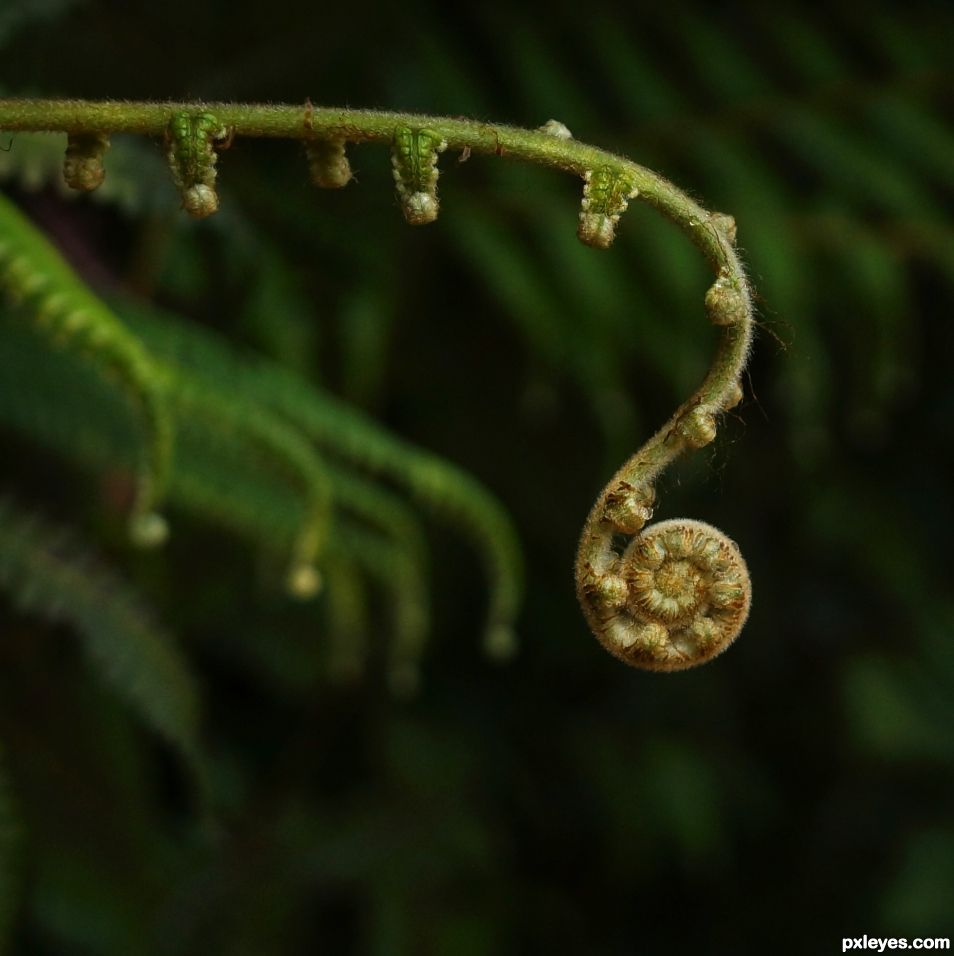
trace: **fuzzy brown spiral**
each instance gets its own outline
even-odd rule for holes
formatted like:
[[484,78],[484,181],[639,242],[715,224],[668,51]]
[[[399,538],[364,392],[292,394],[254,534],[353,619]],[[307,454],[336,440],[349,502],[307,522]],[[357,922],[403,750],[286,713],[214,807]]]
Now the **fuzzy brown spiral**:
[[747,567],[735,543],[713,526],[696,520],[674,519],[652,525],[631,540],[623,552],[598,573],[592,569],[580,589],[580,598],[587,620],[603,647],[622,661],[646,669],[661,671],[681,670],[706,662],[725,650],[739,634],[747,618],[751,601],[751,587]]

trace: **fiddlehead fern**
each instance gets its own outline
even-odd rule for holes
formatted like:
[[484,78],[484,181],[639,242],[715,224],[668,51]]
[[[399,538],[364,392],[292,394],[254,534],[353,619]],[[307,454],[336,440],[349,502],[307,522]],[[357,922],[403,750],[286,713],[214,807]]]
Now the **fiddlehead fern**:
[[[733,250],[734,220],[722,214],[705,215],[711,239],[703,247],[718,265],[717,278],[705,296],[705,308],[712,323],[724,329],[724,338],[711,371],[697,391],[650,440],[625,463],[599,497],[586,522],[579,546],[576,567],[577,594],[586,618],[596,637],[609,652],[627,663],[650,670],[677,671],[704,663],[729,646],[742,630],[751,604],[751,585],[746,565],[735,543],[717,529],[703,522],[675,519],[647,528],[655,498],[653,479],[685,448],[701,448],[716,439],[717,416],[738,404],[743,396],[738,376],[746,360],[751,340],[751,301],[745,277]],[[633,536],[626,544],[619,543],[623,536]]]
[[[753,337],[751,299],[744,272],[734,248],[734,221],[723,214],[708,212],[659,175],[626,159],[579,142],[551,123],[542,129],[526,130],[462,119],[308,107],[303,117],[300,107],[216,104],[197,112],[190,105],[11,101],[0,101],[0,125],[5,129],[166,133],[169,155],[187,212],[202,216],[214,211],[215,147],[224,147],[234,134],[340,142],[379,142],[391,145],[395,183],[408,223],[431,223],[437,216],[437,157],[447,147],[548,165],[581,177],[585,186],[578,233],[582,241],[602,249],[611,244],[622,212],[637,196],[675,223],[704,254],[717,278],[706,296],[705,309],[722,336],[713,364],[702,383],[654,436],[622,466],[597,500],[584,526],[576,562],[577,591],[586,618],[599,639],[627,662],[655,669],[681,669],[708,659],[731,639],[744,622],[750,600],[748,576],[735,547],[704,525],[682,522],[652,531],[642,529],[651,512],[654,480],[683,450],[702,447],[715,439],[719,417],[741,399],[740,377]],[[323,432],[343,455],[351,440],[316,418],[309,425],[316,437]],[[508,609],[514,593],[502,587]]]
[[656,524],[632,539],[621,555],[601,574],[595,573],[590,562],[581,591],[581,601],[592,630],[608,651],[625,662],[651,670],[677,670],[705,662],[724,650],[739,634],[748,614],[751,592],[747,568],[735,544],[719,530],[703,522],[677,519]]

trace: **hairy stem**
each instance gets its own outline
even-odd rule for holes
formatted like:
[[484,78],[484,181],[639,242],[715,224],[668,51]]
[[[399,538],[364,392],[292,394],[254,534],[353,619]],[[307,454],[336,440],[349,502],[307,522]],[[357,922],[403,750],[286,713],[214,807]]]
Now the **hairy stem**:
[[[663,177],[623,157],[574,140],[563,125],[553,121],[536,130],[430,115],[314,107],[309,100],[300,105],[98,102],[63,100],[0,99],[0,129],[7,131],[59,131],[74,138],[129,133],[165,137],[179,186],[204,190],[202,216],[214,210],[214,156],[236,137],[288,138],[333,147],[336,175],[324,169],[331,160],[313,149],[309,157],[319,185],[342,186],[351,177],[343,150],[348,144],[379,143],[391,145],[396,181],[409,223],[423,224],[437,218],[437,155],[446,149],[516,159],[555,168],[581,177],[584,185],[578,236],[586,243],[604,249],[612,242],[618,220],[631,200],[643,199],[678,226],[705,256],[717,278],[704,299],[709,320],[723,332],[711,368],[698,388],[620,469],[600,494],[584,525],[576,566],[577,591],[588,623],[608,650],[630,663],[654,669],[680,669],[713,657],[713,634],[745,621],[749,598],[726,611],[728,599],[749,581],[732,544],[711,539],[708,528],[671,529],[655,543],[639,534],[651,514],[654,480],[681,452],[713,441],[718,418],[741,399],[740,375],[750,350],[753,322],[750,290],[735,248],[732,217],[708,212]],[[680,579],[696,590],[690,595],[675,592]]]

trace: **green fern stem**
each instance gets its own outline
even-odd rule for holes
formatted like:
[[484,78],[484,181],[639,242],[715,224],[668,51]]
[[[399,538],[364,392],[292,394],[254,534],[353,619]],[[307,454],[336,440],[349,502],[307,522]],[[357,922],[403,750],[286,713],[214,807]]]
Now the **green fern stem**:
[[81,134],[122,132],[164,137],[174,116],[210,116],[233,137],[248,136],[334,142],[336,151],[354,142],[391,145],[397,186],[409,221],[421,223],[437,218],[437,155],[446,149],[515,159],[555,168],[582,178],[583,191],[578,234],[583,241],[600,249],[611,245],[620,217],[632,201],[642,199],[677,225],[704,254],[717,278],[705,297],[705,313],[722,334],[714,359],[702,383],[659,430],[619,470],[599,496],[585,523],[576,560],[577,593],[586,619],[605,648],[627,663],[654,670],[679,670],[712,658],[735,638],[746,618],[751,595],[747,571],[734,543],[706,524],[668,522],[644,531],[655,498],[654,481],[684,451],[705,446],[715,438],[719,418],[741,399],[740,375],[749,355],[753,328],[751,294],[734,243],[734,221],[721,213],[710,213],[660,175],[625,158],[574,140],[562,124],[552,121],[537,130],[426,115],[288,105],[91,102],[86,101],[0,100],[0,129]]

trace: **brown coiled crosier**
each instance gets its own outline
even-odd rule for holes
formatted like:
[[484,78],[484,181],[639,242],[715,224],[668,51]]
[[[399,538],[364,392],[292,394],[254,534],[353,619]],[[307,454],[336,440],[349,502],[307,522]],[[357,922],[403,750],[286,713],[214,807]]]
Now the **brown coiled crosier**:
[[736,544],[719,530],[704,522],[676,518],[648,526],[654,502],[653,480],[683,450],[705,446],[715,438],[718,417],[742,399],[739,377],[748,355],[752,333],[751,296],[734,247],[734,222],[729,216],[699,212],[683,222],[696,239],[693,227],[706,222],[711,243],[700,243],[716,270],[716,280],[704,297],[708,318],[724,332],[712,369],[695,393],[675,413],[669,421],[622,466],[597,499],[582,532],[576,564],[577,593],[585,616],[596,637],[609,652],[628,664],[655,671],[679,671],[711,660],[733,642],[746,622],[751,602],[751,585],[747,567]]
[[[684,450],[702,447],[715,439],[719,417],[742,399],[740,379],[749,351],[753,328],[751,294],[735,248],[735,224],[731,216],[708,212],[658,174],[623,157],[575,140],[564,124],[552,119],[534,131],[455,117],[316,107],[312,104],[156,103],[0,99],[0,129],[68,132],[67,178],[75,188],[94,188],[102,178],[100,164],[109,133],[137,133],[165,137],[173,176],[183,195],[183,207],[194,216],[208,216],[219,204],[214,190],[217,154],[237,137],[297,138],[306,144],[313,178],[319,186],[338,188],[352,179],[345,151],[347,145],[374,142],[391,145],[396,187],[407,222],[422,226],[437,219],[438,156],[446,150],[459,151],[461,161],[476,153],[541,164],[580,177],[584,185],[577,230],[581,241],[600,250],[612,245],[621,216],[635,199],[649,204],[677,225],[706,257],[716,278],[705,296],[705,310],[722,335],[712,367],[699,387],[660,430],[622,466],[597,499],[583,529],[576,564],[577,592],[586,618],[602,645],[627,663],[655,670],[680,670],[709,660],[733,641],[746,620],[751,598],[749,577],[736,545],[719,531],[698,521],[669,521],[645,529],[652,512],[654,479]],[[501,575],[500,618],[510,618],[516,607],[520,584],[515,572]],[[500,647],[512,644],[508,627],[494,625]]]

